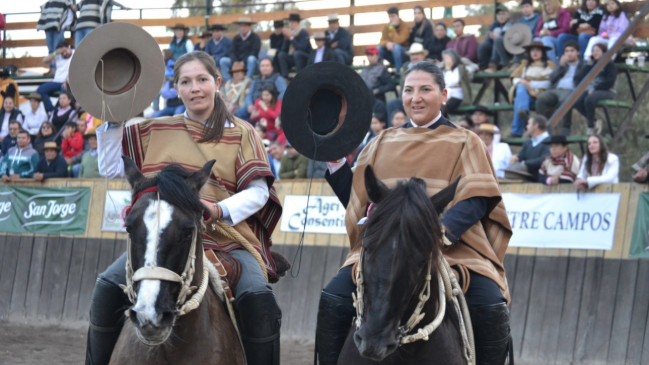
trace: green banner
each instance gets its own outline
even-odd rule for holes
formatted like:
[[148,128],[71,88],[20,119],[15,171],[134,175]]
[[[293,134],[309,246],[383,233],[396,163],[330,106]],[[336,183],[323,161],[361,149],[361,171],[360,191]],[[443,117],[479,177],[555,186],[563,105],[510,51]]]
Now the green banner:
[[636,217],[634,224],[633,233],[629,255],[631,257],[649,258],[649,193],[644,192],[640,194]]
[[44,188],[9,186],[0,186],[0,232],[23,233],[66,234],[85,234],[87,222],[89,202],[91,193],[91,188]]

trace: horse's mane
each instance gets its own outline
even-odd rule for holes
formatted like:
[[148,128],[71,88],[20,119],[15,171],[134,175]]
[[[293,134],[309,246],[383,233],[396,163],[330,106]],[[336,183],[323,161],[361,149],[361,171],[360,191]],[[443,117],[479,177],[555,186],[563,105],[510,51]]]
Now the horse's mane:
[[[441,225],[436,211],[427,194],[425,181],[414,177],[406,181],[401,181],[373,207],[359,237],[363,238],[363,248],[370,254],[375,251],[391,237],[395,237],[398,245],[395,251],[392,268],[383,268],[391,271],[391,286],[386,293],[390,300],[395,300],[412,294],[407,292],[409,285],[399,285],[397,275],[405,270],[410,282],[417,283],[420,279],[421,263],[414,260],[418,257],[432,257],[432,274],[436,275],[440,252],[438,248],[442,239]],[[435,279],[431,283],[431,289],[437,288],[437,283]]]
[[197,220],[201,217],[204,207],[198,196],[190,187],[185,180],[191,176],[193,172],[188,171],[181,166],[176,164],[172,164],[167,166],[156,176],[146,180],[138,186],[137,190],[134,195],[150,187],[157,186],[160,198],[176,208],[189,215],[194,216]]

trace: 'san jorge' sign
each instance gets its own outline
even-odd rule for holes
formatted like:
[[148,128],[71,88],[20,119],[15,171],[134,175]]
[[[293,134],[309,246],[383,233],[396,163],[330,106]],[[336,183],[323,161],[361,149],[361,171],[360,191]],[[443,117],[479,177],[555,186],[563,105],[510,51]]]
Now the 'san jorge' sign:
[[73,234],[84,234],[86,229],[90,192],[90,188],[42,188],[7,186],[0,186],[0,232],[22,233]]

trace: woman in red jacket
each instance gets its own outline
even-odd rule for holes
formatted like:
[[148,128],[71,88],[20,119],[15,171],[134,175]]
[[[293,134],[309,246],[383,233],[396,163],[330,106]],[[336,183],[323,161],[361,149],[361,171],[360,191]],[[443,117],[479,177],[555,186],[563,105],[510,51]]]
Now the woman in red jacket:
[[279,93],[273,84],[265,86],[262,90],[261,97],[256,100],[254,104],[254,109],[251,114],[251,121],[260,123],[261,125],[266,127],[269,139],[273,140],[276,138],[278,131],[274,121],[280,116],[282,103],[278,98]]
[[83,152],[84,144],[84,140],[80,132],[78,132],[76,123],[72,122],[65,123],[65,128],[64,132],[62,136],[63,140],[62,145],[62,152],[64,157],[70,166],[73,157]]

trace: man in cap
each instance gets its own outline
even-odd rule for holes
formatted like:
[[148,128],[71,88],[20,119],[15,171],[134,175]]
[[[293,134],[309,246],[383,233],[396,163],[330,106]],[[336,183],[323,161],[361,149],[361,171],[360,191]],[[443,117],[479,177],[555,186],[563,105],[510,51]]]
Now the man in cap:
[[380,100],[383,103],[385,103],[385,93],[394,90],[394,84],[390,75],[390,74],[385,66],[379,62],[379,49],[375,46],[368,46],[366,49],[366,54],[369,64],[369,65],[362,70],[360,74],[361,77],[365,82],[367,86],[374,95],[376,99]]
[[495,72],[501,66],[506,67],[509,63],[509,55],[506,53],[501,55],[499,51],[505,50],[503,46],[502,50],[494,47],[496,39],[501,39],[501,44],[503,36],[508,28],[512,25],[508,8],[503,5],[498,5],[496,9],[496,20],[490,27],[485,41],[481,43],[478,48],[479,69],[485,69],[488,67],[489,72]]
[[263,58],[260,63],[260,71],[258,76],[252,80],[249,91],[245,99],[245,105],[236,110],[234,114],[238,117],[245,120],[249,120],[251,114],[254,109],[254,102],[261,97],[262,90],[268,85],[273,85],[279,91],[278,99],[282,101],[287,85],[285,79],[282,77],[274,70],[273,63],[270,58]]
[[453,30],[456,36],[446,44],[446,49],[454,49],[461,57],[469,60],[474,63],[478,62],[477,52],[478,46],[478,42],[474,35],[464,33],[465,21],[458,18],[453,21]]
[[[402,75],[410,66],[418,63],[425,60],[429,53],[429,51],[424,48],[422,44],[418,43],[412,43],[410,49],[405,53],[410,57],[410,61],[406,62],[402,67],[401,71]],[[391,100],[387,103],[387,116],[392,116],[395,111],[398,110],[404,111],[402,98],[401,95],[403,92],[404,85],[404,81],[402,78],[400,82],[399,95],[395,99]]]
[[410,28],[399,18],[399,9],[395,6],[391,6],[387,11],[389,18],[389,23],[383,28],[380,42],[378,47],[380,54],[380,58],[388,60],[388,62],[393,63],[398,73],[401,69],[403,62],[405,49],[409,46]]
[[311,65],[315,63],[324,62],[337,62],[337,57],[333,50],[332,50],[326,46],[327,38],[324,32],[315,32],[313,38],[316,44],[316,49],[312,49],[310,53],[309,57],[307,61],[307,65]]
[[258,57],[261,47],[261,38],[253,31],[251,27],[254,23],[249,17],[241,17],[235,24],[239,24],[239,33],[233,39],[229,57],[223,57],[219,62],[224,81],[228,81],[231,77],[229,71],[233,62],[244,62],[248,71],[246,76],[251,78],[257,69]]
[[509,162],[511,166],[516,163],[522,163],[527,169],[532,176],[532,181],[538,181],[538,175],[541,165],[545,159],[550,153],[550,146],[544,142],[550,138],[547,128],[547,120],[543,115],[537,114],[528,119],[527,129],[530,139],[524,142],[522,148],[517,155],[512,155]]
[[2,67],[0,70],[0,105],[3,105],[4,97],[9,96],[13,97],[14,100],[19,100],[19,96],[20,97],[18,84],[10,76],[9,71],[7,67]]
[[351,34],[345,29],[340,27],[338,14],[330,14],[328,17],[328,22],[329,26],[325,33],[327,40],[327,46],[334,51],[338,62],[349,66],[352,64],[354,55],[353,51]]
[[560,135],[556,135],[546,139],[542,143],[550,145],[550,155],[546,157],[542,163],[538,173],[538,181],[547,185],[556,185],[566,183],[570,184],[574,183],[579,172],[580,166],[579,158],[572,153],[568,147],[568,142],[566,136]]
[[43,147],[45,158],[40,160],[36,168],[36,172],[34,174],[34,178],[39,181],[51,178],[66,178],[68,175],[68,166],[65,160],[59,152],[59,148],[56,142],[46,142]]
[[301,21],[300,14],[295,13],[289,15],[289,29],[284,29],[283,33],[284,39],[282,48],[278,55],[278,59],[280,67],[280,73],[284,78],[288,78],[291,68],[295,67],[297,72],[301,71],[306,65],[310,53],[312,49],[307,31],[301,27],[300,22]]
[[210,27],[211,33],[211,38],[206,47],[205,52],[211,55],[214,59],[217,65],[221,65],[220,64],[221,59],[230,55],[231,51],[232,44],[232,40],[228,37],[223,34],[226,29],[225,25],[215,24]]
[[56,46],[56,50],[42,59],[44,63],[51,63],[54,59],[56,66],[56,71],[53,80],[42,84],[38,87],[36,92],[42,96],[45,109],[49,114],[54,108],[54,107],[50,99],[51,94],[58,91],[66,91],[67,89],[66,83],[68,78],[70,62],[71,62],[74,51],[67,43],[63,41]]
[[20,130],[17,135],[17,145],[9,149],[6,155],[3,159],[2,174],[3,181],[7,182],[11,180],[18,180],[22,178],[32,178],[34,175],[34,170],[38,163],[39,159],[38,153],[32,146],[30,142],[31,140],[28,132],[24,130]]
[[280,169],[278,174],[280,179],[284,180],[293,179],[303,179],[307,178],[307,172],[310,159],[302,155],[294,149],[288,141],[286,144],[286,154],[281,158]]

